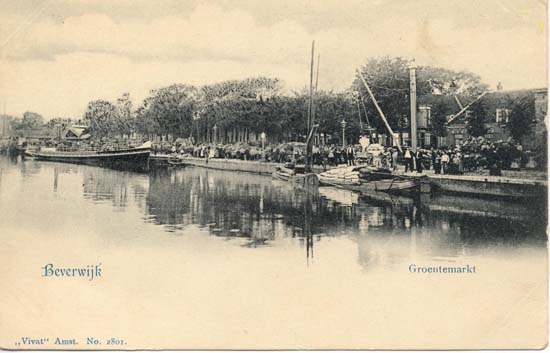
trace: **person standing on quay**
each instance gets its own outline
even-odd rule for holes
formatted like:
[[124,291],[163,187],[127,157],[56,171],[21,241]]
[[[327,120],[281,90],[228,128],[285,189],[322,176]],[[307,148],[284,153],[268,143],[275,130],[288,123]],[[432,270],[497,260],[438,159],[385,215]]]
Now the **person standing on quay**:
[[439,152],[434,152],[435,158],[433,165],[434,167],[435,174],[441,174],[441,153]]
[[347,165],[348,164],[348,160],[347,149],[343,147],[342,146],[341,153],[342,159],[342,163]]
[[354,157],[355,159],[354,152],[354,147],[352,146],[348,146],[347,151],[347,153],[348,165],[351,166],[355,165],[355,162]]
[[397,166],[398,156],[398,150],[394,148],[391,149],[392,165],[392,170],[393,172],[397,172],[398,168]]
[[204,156],[206,164],[208,164],[210,151],[210,146],[209,146],[205,148],[204,152]]
[[450,160],[450,158],[447,152],[448,151],[444,151],[442,156],[441,158],[442,170],[442,174],[447,174],[448,172],[448,164]]
[[405,164],[405,172],[409,172],[408,171],[412,172],[413,170],[413,156],[409,148],[407,147],[404,154]]
[[423,171],[422,158],[423,160],[423,154],[420,149],[417,149],[416,156],[415,154],[416,160],[416,170],[418,173],[422,173]]

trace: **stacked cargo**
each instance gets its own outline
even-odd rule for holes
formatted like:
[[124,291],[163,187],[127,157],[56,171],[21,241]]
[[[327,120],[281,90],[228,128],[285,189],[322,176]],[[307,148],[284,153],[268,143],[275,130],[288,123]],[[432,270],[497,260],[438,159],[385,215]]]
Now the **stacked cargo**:
[[329,185],[361,185],[361,176],[359,170],[363,167],[359,166],[348,166],[344,167],[335,168],[319,174],[319,180],[322,184]]

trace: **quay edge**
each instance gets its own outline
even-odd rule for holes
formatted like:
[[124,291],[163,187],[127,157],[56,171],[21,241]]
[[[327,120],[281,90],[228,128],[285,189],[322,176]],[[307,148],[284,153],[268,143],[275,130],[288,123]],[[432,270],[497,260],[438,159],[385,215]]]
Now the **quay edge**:
[[[547,181],[494,176],[445,175],[425,174],[430,183],[429,188],[433,191],[440,191],[461,194],[494,196],[501,197],[534,197],[541,198],[546,197],[547,191]],[[208,159],[193,157],[184,157],[183,160],[186,165],[214,169],[255,173],[263,175],[271,175],[276,167],[280,166],[279,163],[238,160],[230,159]],[[169,155],[151,155],[151,160],[163,161],[168,159]],[[321,172],[324,170],[320,167],[316,167],[313,172]],[[428,189],[428,185],[423,185],[423,189]],[[424,193],[431,190],[423,190]]]
[[475,195],[484,195],[504,197],[523,198],[528,197],[545,198],[548,191],[548,184],[546,180],[537,180],[512,178],[493,176],[475,176],[453,175],[428,175],[430,182],[436,191],[439,190],[446,192]]
[[[207,160],[205,158],[189,157],[183,157],[182,160],[186,165],[191,166],[222,170],[247,172],[271,176],[277,167],[281,167],[281,163],[266,162],[250,161],[230,159],[211,158]],[[167,161],[169,157],[168,155],[151,155],[151,159],[153,162],[157,161]],[[322,172],[324,168],[318,167],[314,167],[314,172]]]

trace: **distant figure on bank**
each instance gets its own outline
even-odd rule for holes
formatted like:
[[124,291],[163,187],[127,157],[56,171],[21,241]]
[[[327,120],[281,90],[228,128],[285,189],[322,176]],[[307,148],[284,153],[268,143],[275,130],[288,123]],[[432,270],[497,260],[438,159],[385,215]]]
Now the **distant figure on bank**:
[[436,174],[441,174],[441,153],[439,152],[434,152],[435,159],[434,160],[433,165],[435,173]]
[[405,164],[405,172],[409,172],[408,171],[412,172],[413,170],[413,157],[412,153],[408,147],[407,147],[404,154]]
[[397,166],[398,154],[398,150],[394,148],[392,148],[392,169],[395,173],[398,169]]
[[450,158],[447,152],[445,151],[442,156],[441,159],[442,170],[442,174],[447,174],[448,172],[448,164],[450,160]]
[[349,146],[347,149],[347,155],[348,165],[351,166],[355,165],[355,153],[354,148],[353,146]]
[[422,173],[423,172],[423,168],[422,164],[423,154],[420,149],[417,149],[416,156],[415,154],[416,160],[416,170],[418,173]]

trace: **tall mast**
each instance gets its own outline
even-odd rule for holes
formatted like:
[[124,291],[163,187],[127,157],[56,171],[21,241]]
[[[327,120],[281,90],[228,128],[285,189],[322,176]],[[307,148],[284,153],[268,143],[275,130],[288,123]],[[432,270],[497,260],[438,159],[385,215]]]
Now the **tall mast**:
[[[313,92],[313,96],[316,97],[317,97],[318,87],[319,71],[320,59],[320,54],[318,54],[317,67],[316,75],[315,86]],[[312,120],[311,125],[313,126],[315,122],[315,118],[316,108],[315,104],[312,104]]]
[[312,41],[311,57],[310,74],[310,91],[309,104],[307,122],[307,131],[308,135],[312,125],[313,103],[313,81],[314,59],[314,41]]
[[310,70],[310,92],[308,113],[307,124],[306,150],[305,172],[311,172],[312,156],[312,148],[311,144],[312,140],[313,116],[314,113],[313,108],[313,81],[314,59],[314,41],[312,41],[311,61]]

